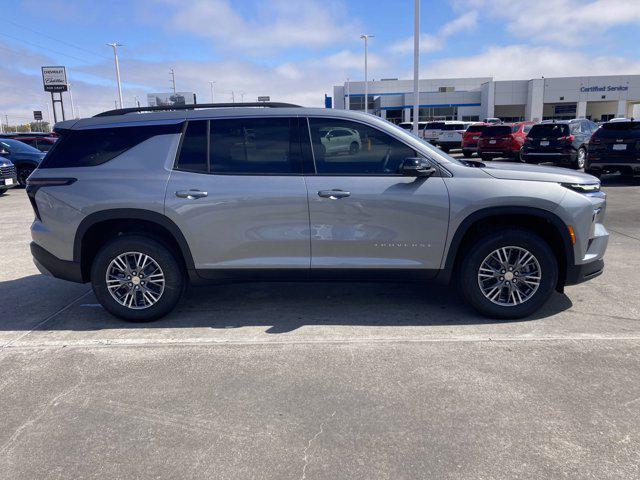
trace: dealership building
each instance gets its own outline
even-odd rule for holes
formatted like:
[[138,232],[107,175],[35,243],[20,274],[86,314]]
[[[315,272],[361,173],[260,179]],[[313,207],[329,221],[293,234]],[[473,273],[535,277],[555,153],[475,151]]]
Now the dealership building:
[[[451,120],[476,121],[491,117],[498,117],[505,121],[537,121],[548,119],[588,118],[595,121],[605,121],[615,117],[631,117],[640,114],[640,75],[620,76],[595,76],[544,78],[525,80],[497,81],[490,77],[447,79],[424,79],[419,81],[419,120]],[[396,123],[412,120],[414,97],[412,80],[384,79],[369,82],[368,111]],[[365,82],[348,82],[343,85],[334,86],[334,108],[357,110],[364,110]]]

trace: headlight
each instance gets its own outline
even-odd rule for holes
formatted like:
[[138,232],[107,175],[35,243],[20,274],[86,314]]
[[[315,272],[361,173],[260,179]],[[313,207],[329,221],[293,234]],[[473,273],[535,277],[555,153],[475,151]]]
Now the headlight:
[[605,198],[606,194],[600,190],[600,182],[597,183],[584,184],[570,183],[561,183],[561,185],[574,191],[585,195],[601,197]]

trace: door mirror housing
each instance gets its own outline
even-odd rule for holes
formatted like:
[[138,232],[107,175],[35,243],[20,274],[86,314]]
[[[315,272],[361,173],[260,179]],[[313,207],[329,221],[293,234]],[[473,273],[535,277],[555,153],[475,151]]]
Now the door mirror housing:
[[420,177],[424,178],[432,176],[437,170],[426,160],[422,158],[418,157],[412,157],[410,158],[406,158],[403,162],[400,169],[400,173],[403,175],[408,176]]
[[10,153],[7,149],[3,148],[0,148],[0,156],[9,155]]

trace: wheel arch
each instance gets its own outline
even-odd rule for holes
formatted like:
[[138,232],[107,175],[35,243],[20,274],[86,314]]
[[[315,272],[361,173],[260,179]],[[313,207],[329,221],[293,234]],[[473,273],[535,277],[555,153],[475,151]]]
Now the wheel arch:
[[145,234],[162,241],[175,250],[182,264],[190,276],[195,272],[195,266],[189,246],[184,236],[177,225],[164,215],[149,210],[124,208],[126,209],[112,209],[93,213],[84,218],[76,231],[73,250],[73,260],[81,265],[82,275],[83,280],[87,281],[90,276],[91,263],[100,247],[108,240],[117,236],[130,233]]
[[488,207],[472,213],[462,221],[451,238],[443,268],[437,279],[443,283],[448,283],[455,274],[458,266],[464,255],[467,245],[475,238],[485,233],[490,229],[502,226],[511,226],[529,229],[538,234],[549,243],[558,261],[559,275],[556,289],[561,292],[566,282],[567,267],[574,264],[574,252],[568,228],[564,222],[556,215],[549,211],[533,207]]

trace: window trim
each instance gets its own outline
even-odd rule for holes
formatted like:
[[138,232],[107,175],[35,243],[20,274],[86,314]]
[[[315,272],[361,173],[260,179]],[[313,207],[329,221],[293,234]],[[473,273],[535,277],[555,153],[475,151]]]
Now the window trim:
[[[316,163],[312,137],[310,127],[310,118],[318,119],[334,120],[357,123],[376,130],[394,139],[413,151],[415,155],[422,157],[431,162],[437,169],[440,163],[423,154],[401,139],[368,123],[350,118],[348,119],[340,117],[325,116],[319,115],[305,115],[308,130],[309,140],[309,146],[313,161],[314,172],[305,175],[307,176],[330,177],[340,177],[407,177],[405,175],[399,174],[380,173],[374,174],[352,173],[318,173]],[[432,176],[441,176],[438,168],[438,175]]]

